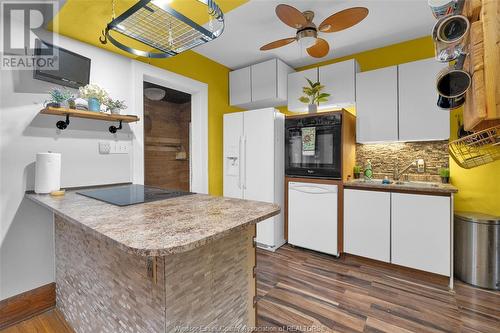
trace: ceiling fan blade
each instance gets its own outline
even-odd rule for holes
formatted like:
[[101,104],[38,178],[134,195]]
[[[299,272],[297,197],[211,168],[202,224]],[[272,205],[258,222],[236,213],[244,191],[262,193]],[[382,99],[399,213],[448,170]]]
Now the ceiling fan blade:
[[273,49],[284,46],[293,42],[296,41],[296,38],[294,37],[290,38],[287,38],[275,41],[272,42],[265,45],[260,48],[261,51],[265,51],[268,50]]
[[321,58],[327,55],[329,51],[329,45],[327,41],[321,38],[317,38],[316,41],[315,45],[312,46],[308,48],[307,49],[308,54],[313,57],[317,58]]
[[293,28],[297,29],[301,28],[307,24],[307,21],[302,12],[291,6],[283,4],[279,4],[275,10],[276,14],[281,21],[287,25]]
[[321,23],[319,27],[319,31],[328,33],[340,31],[348,28],[353,26],[357,24],[367,17],[369,10],[364,7],[354,7],[347,9],[343,10],[332,15],[327,18]]

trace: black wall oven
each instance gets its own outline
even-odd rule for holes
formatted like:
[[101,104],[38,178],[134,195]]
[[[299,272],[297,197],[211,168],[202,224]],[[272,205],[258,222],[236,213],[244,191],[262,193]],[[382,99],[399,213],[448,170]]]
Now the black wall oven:
[[329,113],[325,114],[309,115],[302,117],[290,117],[285,120],[285,174],[288,176],[294,176],[320,178],[341,179],[341,161],[342,145],[341,141],[342,121],[342,114],[340,113]]

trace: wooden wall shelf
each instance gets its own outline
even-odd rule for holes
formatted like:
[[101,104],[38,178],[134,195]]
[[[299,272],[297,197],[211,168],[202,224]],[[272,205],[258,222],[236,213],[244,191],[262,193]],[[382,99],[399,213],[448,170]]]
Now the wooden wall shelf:
[[63,108],[59,108],[47,107],[40,111],[41,114],[47,114],[54,115],[65,116],[69,115],[71,117],[91,119],[106,121],[121,121],[127,123],[135,122],[139,121],[139,117],[132,115],[106,114],[107,113],[79,110]]
[[110,126],[109,131],[113,134],[122,129],[122,123],[124,122],[128,123],[135,122],[139,121],[139,117],[132,115],[109,114],[105,113],[73,109],[63,108],[46,107],[40,111],[40,114],[47,114],[52,115],[65,116],[67,120],[63,121],[61,120],[56,123],[56,127],[60,130],[66,129],[70,123],[70,117],[82,118],[98,120],[104,121],[108,121],[119,122],[119,126]]

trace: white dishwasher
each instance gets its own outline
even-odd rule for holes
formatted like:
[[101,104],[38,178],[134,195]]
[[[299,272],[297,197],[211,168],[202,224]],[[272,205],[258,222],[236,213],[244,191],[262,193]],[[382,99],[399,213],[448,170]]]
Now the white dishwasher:
[[338,187],[336,185],[296,182],[289,182],[288,187],[288,242],[293,245],[321,252],[338,256],[337,226],[338,224]]

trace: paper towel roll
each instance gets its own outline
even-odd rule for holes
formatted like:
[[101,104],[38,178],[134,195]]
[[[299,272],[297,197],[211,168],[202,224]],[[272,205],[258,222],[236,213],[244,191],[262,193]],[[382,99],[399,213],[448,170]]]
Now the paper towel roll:
[[37,153],[36,156],[35,179],[35,193],[42,194],[51,193],[49,192],[60,190],[61,168],[61,154],[48,152],[46,153]]

